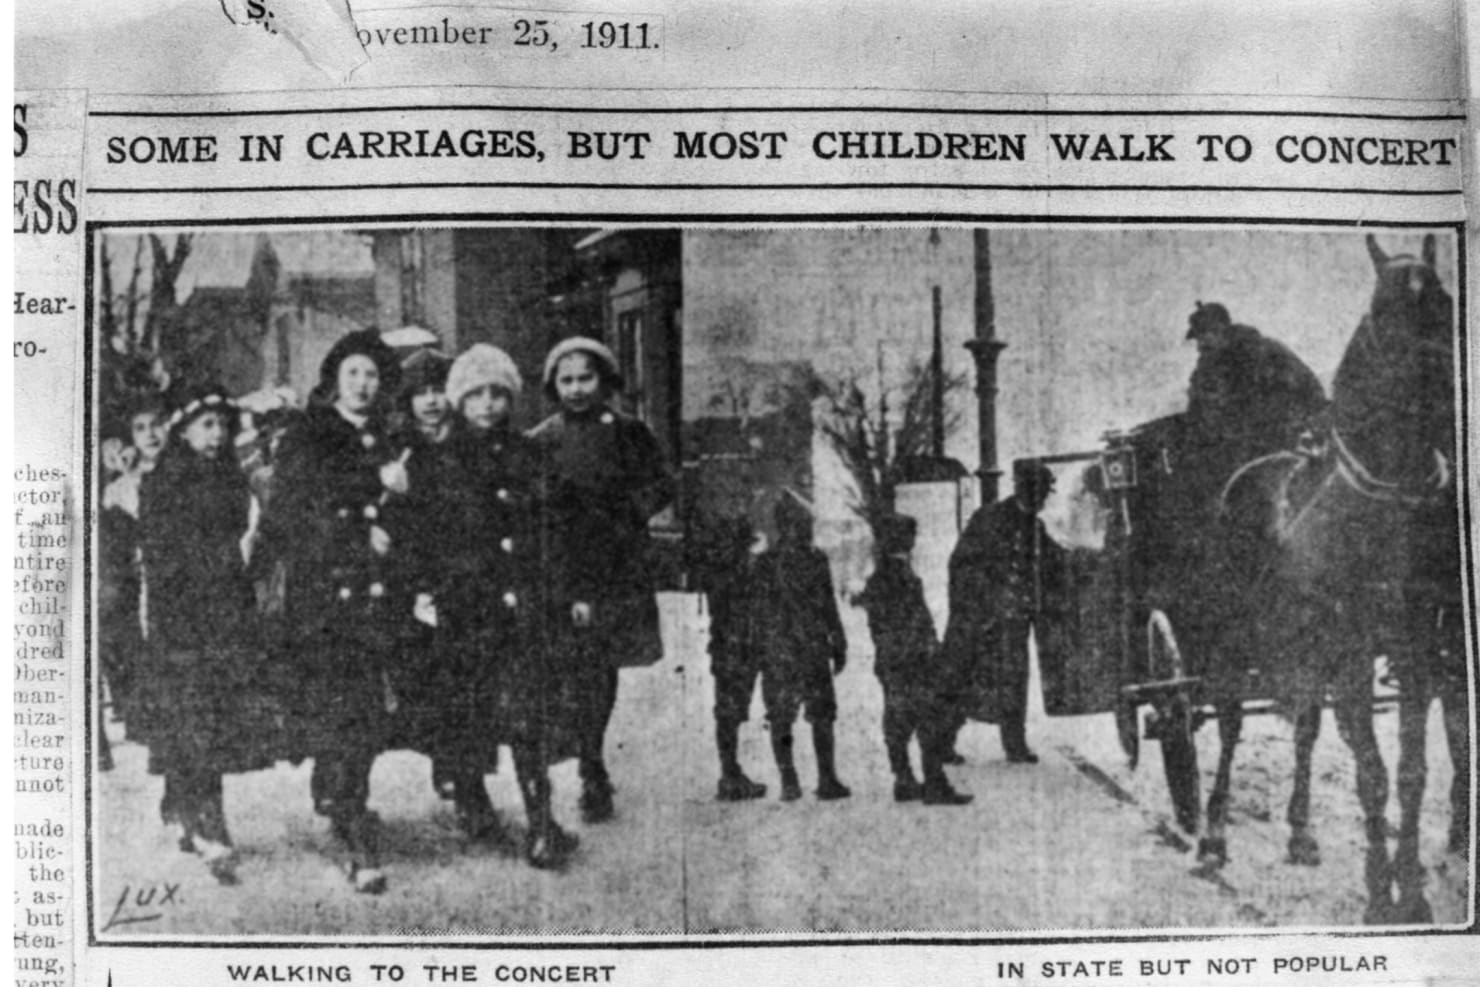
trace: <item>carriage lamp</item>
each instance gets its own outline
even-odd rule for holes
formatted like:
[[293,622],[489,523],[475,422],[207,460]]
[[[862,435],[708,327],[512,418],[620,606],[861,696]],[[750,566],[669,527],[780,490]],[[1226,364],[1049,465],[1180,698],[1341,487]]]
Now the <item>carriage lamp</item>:
[[1112,430],[1103,434],[1104,449],[1100,454],[1100,466],[1108,490],[1126,490],[1134,488],[1137,484],[1136,449],[1130,434],[1124,431]]
[[1119,508],[1123,529],[1128,535],[1132,529],[1128,500],[1124,493],[1137,487],[1136,449],[1126,434],[1112,432],[1105,435],[1106,447],[1100,456],[1100,468],[1107,492],[1123,494],[1114,498]]
[[1134,450],[1128,446],[1119,448],[1109,448],[1101,455],[1101,465],[1107,488],[1111,490],[1126,490],[1134,488],[1137,484],[1136,464]]

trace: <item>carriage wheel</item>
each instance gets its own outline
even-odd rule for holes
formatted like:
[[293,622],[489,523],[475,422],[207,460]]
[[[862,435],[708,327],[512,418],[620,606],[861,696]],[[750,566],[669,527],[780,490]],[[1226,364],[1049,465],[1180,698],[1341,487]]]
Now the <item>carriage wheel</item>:
[[[1179,686],[1169,690],[1155,702],[1164,769],[1177,823],[1187,833],[1196,833],[1200,816],[1200,772],[1198,766],[1192,701],[1187,686]],[[1149,666],[1154,679],[1164,681],[1186,678],[1186,668],[1169,619],[1163,611],[1152,610],[1147,625]]]

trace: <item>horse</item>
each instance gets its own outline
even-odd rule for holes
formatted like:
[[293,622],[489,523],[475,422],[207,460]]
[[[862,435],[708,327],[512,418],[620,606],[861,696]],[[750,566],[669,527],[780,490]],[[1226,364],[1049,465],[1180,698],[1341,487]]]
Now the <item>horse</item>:
[[[1318,863],[1318,845],[1308,825],[1310,754],[1318,733],[1322,703],[1329,698],[1342,737],[1353,753],[1366,833],[1367,922],[1377,924],[1431,923],[1419,853],[1419,825],[1426,770],[1424,746],[1427,712],[1436,694],[1443,702],[1455,772],[1450,846],[1462,849],[1469,831],[1468,736],[1457,479],[1452,468],[1456,451],[1453,302],[1435,271],[1435,238],[1425,237],[1421,255],[1387,255],[1370,234],[1366,243],[1377,277],[1370,305],[1345,351],[1333,384],[1325,428],[1310,448],[1262,456],[1238,469],[1219,492],[1217,519],[1201,541],[1200,582],[1226,591],[1190,594],[1192,640],[1203,655],[1204,691],[1219,713],[1221,750],[1199,855],[1209,868],[1225,862],[1228,787],[1250,669],[1259,674],[1258,687],[1296,717],[1296,777],[1289,811],[1291,862]],[[1390,782],[1375,738],[1373,710],[1373,658],[1388,653],[1400,682],[1398,792],[1401,815],[1396,851],[1390,858],[1385,810]]]

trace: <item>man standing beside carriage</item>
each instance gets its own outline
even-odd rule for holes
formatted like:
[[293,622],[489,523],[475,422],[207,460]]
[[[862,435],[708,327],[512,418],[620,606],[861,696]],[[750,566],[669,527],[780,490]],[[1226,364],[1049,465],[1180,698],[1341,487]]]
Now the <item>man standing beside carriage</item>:
[[1025,740],[1029,674],[1028,640],[1030,632],[1050,618],[1064,575],[1064,551],[1049,535],[1039,516],[1054,486],[1053,473],[1040,462],[1024,461],[1015,464],[1013,496],[975,511],[949,560],[950,615],[943,646],[943,703],[947,708],[938,721],[965,716],[999,724],[1004,751],[1009,763],[1034,764],[1039,760]]

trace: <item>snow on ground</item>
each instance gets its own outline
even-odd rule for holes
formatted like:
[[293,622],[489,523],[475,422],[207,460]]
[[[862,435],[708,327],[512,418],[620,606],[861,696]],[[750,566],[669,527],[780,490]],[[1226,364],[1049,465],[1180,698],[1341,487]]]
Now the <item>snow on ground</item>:
[[[1036,709],[1029,733],[1044,762],[1030,769],[1003,763],[994,727],[969,725],[961,741],[968,764],[951,772],[977,800],[963,809],[894,804],[879,728],[881,700],[859,614],[847,613],[854,658],[838,684],[840,773],[855,791],[852,800],[820,804],[809,792],[815,780],[806,725],[797,727],[798,764],[808,795],[799,803],[781,804],[758,701],[742,737],[742,761],[771,790],[766,799],[744,804],[718,804],[704,620],[690,597],[664,600],[669,658],[652,669],[625,671],[608,757],[618,789],[618,819],[598,827],[579,824],[574,764],[556,769],[557,813],[583,842],[565,873],[535,872],[518,857],[467,845],[430,786],[428,761],[407,751],[381,756],[372,779],[372,806],[385,818],[389,891],[379,898],[356,895],[329,861],[327,826],[310,811],[307,764],[227,778],[227,811],[243,861],[239,887],[218,887],[198,860],[173,848],[156,818],[161,781],[145,771],[146,752],[134,743],[115,746],[116,770],[94,778],[94,912],[101,937],[318,936],[629,934],[641,936],[917,932],[993,935],[1030,931],[1321,927],[1358,925],[1363,910],[1361,826],[1350,757],[1328,717],[1316,753],[1313,812],[1325,862],[1316,869],[1286,865],[1284,814],[1293,757],[1289,725],[1272,715],[1248,720],[1235,778],[1229,865],[1213,879],[1199,877],[1189,851],[1166,838],[1170,812],[1156,748],[1148,743],[1139,771],[1128,770],[1108,715],[1048,720]],[[1472,895],[1468,861],[1444,854],[1451,770],[1436,709],[1431,726],[1423,850],[1437,923],[1464,923]],[[523,825],[508,758],[490,783],[495,803]],[[1216,727],[1198,733],[1206,793],[1216,753]],[[1396,762],[1396,714],[1382,714],[1378,727],[1388,765]],[[167,904],[141,907],[140,895],[170,883],[181,886]]]

